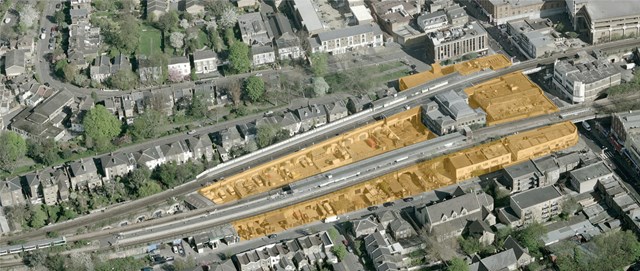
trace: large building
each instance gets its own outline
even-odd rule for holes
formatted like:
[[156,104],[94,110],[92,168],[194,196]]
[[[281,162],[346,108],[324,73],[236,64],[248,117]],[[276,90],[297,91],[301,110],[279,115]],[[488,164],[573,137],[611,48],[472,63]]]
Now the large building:
[[621,84],[621,72],[619,67],[610,63],[603,59],[598,59],[582,51],[577,54],[574,58],[563,60],[557,60],[554,64],[553,82],[556,87],[561,90],[566,97],[574,103],[581,103],[595,100],[601,92],[610,87]]
[[559,50],[559,49],[556,43],[561,43],[565,40],[553,29],[551,20],[545,19],[532,19],[534,20],[524,19],[526,20],[511,21],[507,23],[507,32],[511,41],[527,58],[532,59],[548,55]]
[[466,94],[462,91],[456,92],[450,89],[450,91],[438,94],[434,97],[434,101],[428,103],[422,109],[422,119],[426,126],[439,135],[442,135],[456,131],[463,127],[467,127],[473,125],[480,126],[484,126],[486,122],[486,114],[481,108],[473,109],[468,105]]
[[341,54],[359,48],[378,47],[383,45],[383,33],[377,25],[373,24],[364,24],[321,33],[316,36],[309,39],[309,41],[313,53],[320,52],[327,52],[333,54]]
[[241,35],[242,41],[248,45],[260,44],[261,45],[271,43],[272,35],[270,32],[270,30],[265,23],[265,21],[260,12],[255,12],[251,13],[248,13],[238,16],[238,23]]
[[562,210],[561,205],[563,198],[562,194],[553,186],[547,186],[533,189],[511,196],[510,201],[510,207],[520,220],[519,223],[522,225],[527,225],[536,222],[543,223],[560,214]]
[[509,21],[520,19],[535,19],[563,13],[565,10],[565,1],[528,0],[476,0],[481,6],[491,22],[496,25],[503,24]]
[[318,10],[312,0],[291,0],[286,2],[289,6],[294,18],[294,22],[295,22],[298,29],[303,29],[307,31],[309,35],[317,34],[326,30],[327,28],[318,14]]
[[611,139],[618,151],[622,152],[634,166],[637,173],[640,174],[640,111],[628,111],[630,112],[617,113],[613,115]]
[[618,39],[638,36],[640,33],[640,1],[626,1],[618,3],[616,2],[595,0],[566,0],[567,11],[573,22],[573,25],[577,31],[586,33],[590,41],[594,44],[610,41]]
[[446,60],[460,58],[468,54],[484,54],[488,49],[488,37],[487,33],[480,25],[474,22],[462,27],[454,27],[430,33],[429,34],[427,40],[427,58],[434,63],[439,63]]

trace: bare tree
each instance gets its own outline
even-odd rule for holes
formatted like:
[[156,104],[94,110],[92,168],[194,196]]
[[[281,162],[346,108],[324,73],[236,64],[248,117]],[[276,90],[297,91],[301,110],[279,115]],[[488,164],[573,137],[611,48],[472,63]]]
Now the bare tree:
[[228,91],[230,96],[233,101],[234,105],[238,106],[241,102],[242,87],[240,82],[237,80],[232,80],[229,85],[228,87]]
[[27,28],[31,28],[38,19],[39,15],[38,11],[31,5],[26,5],[20,14],[20,22],[24,24]]
[[184,40],[185,36],[183,33],[179,32],[173,32],[170,34],[170,38],[169,38],[171,46],[177,49],[182,48],[184,45]]
[[448,261],[457,256],[456,249],[457,243],[455,238],[449,238],[444,240],[438,241],[436,237],[432,234],[428,232],[427,228],[423,228],[418,231],[420,237],[426,244],[426,251],[429,256],[441,261]]
[[219,25],[224,28],[233,27],[236,23],[238,19],[238,14],[235,8],[233,7],[227,7],[222,13],[219,18],[218,21],[218,25]]

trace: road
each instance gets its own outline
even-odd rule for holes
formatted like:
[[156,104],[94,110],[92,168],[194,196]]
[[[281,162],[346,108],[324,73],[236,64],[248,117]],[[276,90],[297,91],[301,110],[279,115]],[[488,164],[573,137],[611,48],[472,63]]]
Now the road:
[[[558,113],[508,124],[489,127],[481,129],[474,133],[474,140],[465,140],[464,136],[453,134],[440,138],[406,147],[398,150],[330,171],[332,178],[335,182],[328,181],[326,174],[314,176],[298,182],[292,186],[295,192],[291,194],[273,198],[266,194],[252,200],[211,207],[183,214],[182,217],[172,217],[139,223],[138,229],[128,231],[124,228],[120,228],[68,237],[69,240],[102,240],[104,245],[111,243],[117,246],[129,246],[152,242],[164,241],[179,237],[185,237],[193,233],[243,218],[274,210],[297,203],[315,198],[358,183],[363,182],[422,160],[475,145],[499,134],[505,135],[567,120],[558,118]],[[394,162],[400,153],[408,158],[400,162]],[[592,112],[586,112],[581,116],[573,116],[577,118],[596,115]],[[114,234],[121,233],[121,239],[116,239]],[[454,143],[449,147],[444,147],[445,143]]]
[[[328,138],[338,133],[344,132],[369,122],[372,116],[379,114],[392,114],[401,110],[406,105],[418,105],[440,92],[457,89],[467,85],[477,83],[515,71],[535,67],[539,65],[552,63],[556,57],[568,56],[576,53],[579,49],[574,49],[553,57],[526,61],[496,72],[486,72],[464,78],[438,90],[416,95],[417,91],[429,86],[429,82],[398,94],[398,99],[408,97],[403,101],[373,112],[362,114],[338,125],[329,125],[320,128],[313,133],[306,133],[296,136],[289,145],[276,148],[266,148],[259,154],[253,154],[241,164],[233,164],[221,167],[218,171],[173,189],[152,196],[111,207],[102,212],[83,216],[60,224],[56,224],[37,230],[4,238],[3,243],[12,240],[41,238],[49,231],[61,232],[75,229],[84,226],[94,224],[98,221],[123,215],[163,202],[168,198],[174,197],[188,193],[200,188],[204,183],[237,173],[249,166],[255,166],[310,145]],[[606,49],[630,46],[636,44],[638,40],[630,39],[583,48],[579,50],[592,49]],[[210,128],[205,126],[197,131],[201,133]],[[173,140],[182,137],[186,138],[186,135],[174,135]],[[165,139],[160,139],[156,142],[160,142]],[[226,123],[221,125],[230,125]]]

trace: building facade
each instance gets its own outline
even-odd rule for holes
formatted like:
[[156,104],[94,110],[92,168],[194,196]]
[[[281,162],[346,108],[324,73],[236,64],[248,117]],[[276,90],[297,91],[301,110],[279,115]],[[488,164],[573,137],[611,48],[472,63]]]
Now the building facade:
[[553,82],[556,87],[561,90],[567,99],[574,103],[581,103],[595,100],[607,88],[621,84],[621,72],[619,67],[610,63],[603,59],[598,59],[582,51],[577,54],[574,58],[563,60],[556,60],[554,64]]
[[364,24],[321,33],[315,37],[310,39],[311,48],[313,53],[320,52],[326,52],[332,54],[342,54],[360,48],[369,48],[382,46],[384,41],[382,32],[378,26],[374,24]]
[[474,22],[464,27],[456,27],[429,33],[427,41],[427,58],[434,63],[440,63],[441,61],[459,58],[468,54],[485,54],[488,49],[488,36],[486,31],[478,24]]
[[523,19],[535,19],[563,13],[565,10],[565,1],[524,0],[476,0],[490,20],[493,24],[500,25],[512,20]]

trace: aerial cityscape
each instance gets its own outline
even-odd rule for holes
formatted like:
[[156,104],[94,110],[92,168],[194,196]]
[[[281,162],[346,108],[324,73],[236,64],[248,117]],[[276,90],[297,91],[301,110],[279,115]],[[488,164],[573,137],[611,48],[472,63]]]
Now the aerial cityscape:
[[640,0],[0,0],[0,270],[315,271],[576,271],[640,270],[640,68]]

